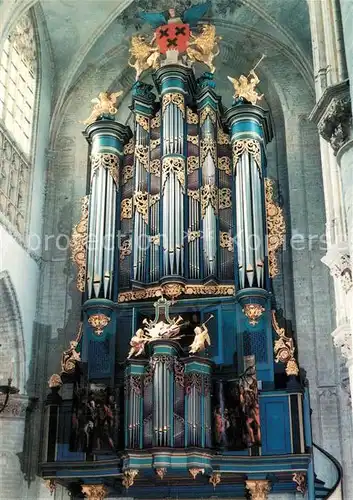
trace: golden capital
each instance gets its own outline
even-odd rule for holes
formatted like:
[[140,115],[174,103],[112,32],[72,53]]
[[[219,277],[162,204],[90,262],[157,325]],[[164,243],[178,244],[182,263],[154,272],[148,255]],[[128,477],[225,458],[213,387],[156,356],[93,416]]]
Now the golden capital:
[[267,480],[247,480],[245,484],[246,488],[249,492],[252,500],[267,500],[269,491],[270,491],[270,482]]
[[107,496],[108,492],[107,488],[103,485],[102,484],[98,485],[99,484],[95,485],[82,485],[81,490],[82,488],[82,491],[89,500],[103,500]]

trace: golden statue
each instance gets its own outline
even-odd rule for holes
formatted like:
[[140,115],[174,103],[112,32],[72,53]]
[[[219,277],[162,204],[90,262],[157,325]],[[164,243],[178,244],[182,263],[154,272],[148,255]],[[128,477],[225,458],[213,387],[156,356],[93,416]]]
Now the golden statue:
[[195,336],[193,342],[189,347],[189,353],[194,354],[205,349],[207,345],[210,346],[211,342],[208,330],[206,326],[205,326],[208,321],[214,317],[212,313],[207,320],[202,324],[200,326],[196,326],[194,330]]
[[146,43],[146,38],[142,35],[134,35],[131,40],[131,46],[129,50],[131,55],[128,61],[129,66],[135,68],[136,74],[136,81],[142,73],[142,72],[150,68],[157,69],[160,55],[159,50],[157,46],[153,46],[154,38],[150,44]]
[[252,103],[254,105],[256,105],[258,100],[262,99],[263,95],[264,94],[260,95],[256,92],[255,88],[260,81],[256,74],[254,70],[251,70],[248,76],[241,75],[238,80],[229,76],[228,75],[229,82],[230,80],[234,87],[234,99],[241,97]]
[[219,54],[220,50],[218,44],[221,38],[216,35],[216,30],[215,25],[203,24],[201,33],[195,36],[191,34],[188,48],[187,49],[187,54],[191,61],[196,62],[194,61],[205,63],[209,68],[211,73],[214,73],[215,67],[213,63],[213,59]]
[[115,115],[117,112],[117,108],[115,107],[117,98],[123,94],[123,90],[118,92],[112,93],[104,92],[100,92],[98,98],[94,98],[91,102],[95,105],[92,110],[91,114],[86,120],[80,123],[87,125],[92,123],[97,120],[100,116],[104,114]]
[[139,328],[131,339],[130,343],[131,347],[127,357],[129,359],[132,355],[139,356],[144,353],[145,346],[146,342],[150,340],[150,338],[145,336],[144,330],[141,328]]
[[80,353],[76,351],[76,349],[78,345],[78,341],[77,340],[73,340],[71,341],[70,342],[70,347],[66,350],[63,352],[62,357],[61,363],[62,373],[67,373],[69,374],[75,371],[76,363],[81,361]]

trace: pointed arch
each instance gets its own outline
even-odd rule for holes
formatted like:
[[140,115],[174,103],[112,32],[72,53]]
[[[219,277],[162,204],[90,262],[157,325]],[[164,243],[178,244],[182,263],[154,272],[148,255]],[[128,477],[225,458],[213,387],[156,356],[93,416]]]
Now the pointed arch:
[[0,272],[0,383],[6,382],[11,373],[13,380],[12,384],[21,389],[25,386],[25,372],[26,368],[25,357],[25,350],[22,319],[16,293],[9,274],[7,270]]

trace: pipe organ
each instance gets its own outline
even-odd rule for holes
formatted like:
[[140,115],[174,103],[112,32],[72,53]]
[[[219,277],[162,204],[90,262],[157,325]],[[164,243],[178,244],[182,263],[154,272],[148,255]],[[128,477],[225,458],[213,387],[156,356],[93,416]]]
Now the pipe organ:
[[[255,88],[259,81],[254,72],[233,81],[235,92],[233,106],[225,109],[215,87],[213,58],[217,55],[219,40],[212,25],[206,24],[190,38],[189,25],[178,18],[158,28],[148,45],[140,34],[133,37],[129,64],[136,69],[138,78],[132,89],[132,128],[116,121],[116,94],[101,93],[84,133],[89,147],[89,184],[79,224],[74,228],[71,247],[78,270],[78,287],[82,294],[82,320],[76,337],[62,355],[61,372],[51,376],[46,418],[47,438],[44,445],[43,474],[70,488],[74,485],[103,483],[115,495],[122,496],[128,487],[136,498],[149,497],[145,485],[151,481],[151,470],[157,477],[154,493],[155,498],[192,493],[182,490],[190,479],[197,485],[196,496],[211,496],[216,486],[222,498],[232,486],[232,496],[244,496],[243,476],[272,478],[274,491],[293,491],[292,474],[305,471],[308,482],[312,481],[308,395],[296,362],[294,340],[277,314],[271,280],[278,271],[277,255],[286,234],[282,209],[276,202],[273,183],[266,176],[266,145],[273,139],[269,112],[256,104],[259,97]],[[154,85],[143,83],[139,75],[151,66]],[[196,77],[194,61],[204,62],[210,71]],[[164,476],[171,477],[172,493]]]

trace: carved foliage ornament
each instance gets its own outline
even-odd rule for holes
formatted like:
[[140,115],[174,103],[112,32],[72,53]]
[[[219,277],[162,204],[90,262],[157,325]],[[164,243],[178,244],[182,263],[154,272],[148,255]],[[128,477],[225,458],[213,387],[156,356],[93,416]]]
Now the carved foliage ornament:
[[218,212],[218,187],[213,184],[207,184],[200,187],[201,199],[201,217],[204,218],[208,207],[210,205],[212,206],[215,214],[219,213]]
[[189,156],[187,159],[187,173],[188,175],[195,171],[195,170],[199,169],[199,158],[196,156]]
[[226,133],[220,128],[218,128],[217,133],[217,141],[219,145],[229,145],[231,141],[229,135]]
[[216,151],[216,143],[215,141],[210,134],[204,137],[200,142],[200,152],[201,152],[200,156],[201,163],[202,165],[209,154],[212,158],[215,165],[217,164]]
[[189,142],[193,144],[194,145],[198,145],[199,141],[199,136],[197,135],[192,135],[188,134],[187,137],[187,142]]
[[152,117],[151,124],[151,129],[154,129],[160,127],[161,123],[161,116],[159,111],[153,119]]
[[70,245],[71,249],[72,259],[77,266],[77,287],[79,291],[84,292],[85,288],[86,272],[86,254],[88,234],[88,214],[89,216],[88,205],[89,197],[85,196],[82,200],[81,217],[80,221],[73,229]]
[[113,180],[118,190],[119,184],[118,170],[119,168],[119,158],[116,154],[108,153],[96,153],[91,155],[92,179],[98,169],[102,167],[102,168],[107,169]]
[[128,240],[123,241],[120,248],[120,260],[121,262],[125,260],[125,258],[132,254],[132,240],[130,239],[126,239]]
[[230,252],[234,252],[234,240],[232,236],[227,232],[220,232],[220,247],[223,248],[227,249]]
[[146,224],[148,223],[148,192],[138,191],[134,193],[134,205],[136,209],[137,212],[139,213]]
[[231,165],[231,160],[229,157],[225,156],[218,158],[218,169],[224,172],[228,175],[230,176],[232,174]]
[[122,185],[125,185],[129,180],[133,179],[134,171],[134,167],[131,165],[125,165],[122,170]]
[[134,483],[134,481],[139,472],[137,469],[127,469],[129,470],[125,470],[123,474],[122,485],[127,489],[129,489]]
[[235,292],[235,287],[232,285],[187,285],[176,283],[170,283],[162,286],[154,287],[150,287],[145,289],[133,291],[123,292],[119,294],[118,299],[119,303],[142,300],[164,296],[167,296],[171,298],[175,298],[181,296],[182,294],[200,296],[233,296]]
[[200,126],[202,126],[207,118],[209,117],[212,122],[212,123],[216,123],[216,113],[214,109],[211,106],[207,105],[201,110],[200,117]]
[[103,485],[100,485],[97,484],[93,485],[82,485],[81,487],[82,491],[89,500],[104,500],[108,493],[108,489]]
[[286,367],[285,369],[288,376],[292,375],[296,377],[299,373],[298,365],[294,357],[295,349],[293,339],[287,336],[284,328],[280,328],[277,321],[275,312],[273,309],[272,314],[272,324],[275,331],[279,338],[275,342],[274,348],[275,360],[277,363],[280,362],[284,363]]
[[262,176],[261,167],[261,154],[260,145],[258,141],[251,139],[246,139],[242,140],[234,141],[233,148],[233,155],[234,169],[236,170],[237,165],[241,156],[245,153],[250,154],[254,160],[258,169],[260,177]]
[[140,114],[136,114],[135,119],[136,123],[142,127],[145,131],[148,131],[149,129],[149,119],[146,117]]
[[306,474],[302,472],[296,472],[298,473],[294,473],[292,479],[294,480],[292,481],[296,483],[296,490],[304,495],[306,491]]
[[198,114],[193,112],[190,108],[187,108],[187,123],[189,124],[193,124],[197,125],[199,121],[199,119]]
[[165,185],[171,173],[175,174],[183,190],[184,189],[185,181],[185,162],[184,158],[176,157],[168,157],[163,159],[162,167],[163,179],[163,183],[162,190],[164,190]]
[[128,143],[124,146],[124,155],[132,155],[134,152],[134,142],[133,138],[131,138]]
[[219,209],[222,210],[227,209],[232,207],[232,196],[231,198],[232,193],[230,188],[220,188],[219,191]]
[[213,472],[210,477],[209,479],[209,483],[213,485],[214,490],[215,489],[217,485],[221,482],[221,474],[218,472]]
[[265,308],[262,305],[255,303],[244,304],[243,312],[248,319],[250,325],[254,326],[258,324],[259,320],[264,312],[265,312]]
[[267,480],[247,480],[245,483],[246,488],[249,492],[252,500],[267,500],[271,487],[270,486],[270,482]]
[[203,474],[205,473],[205,469],[201,468],[190,468],[189,471],[194,480],[195,480],[198,474]]
[[126,198],[121,201],[121,220],[126,219],[131,219],[132,217],[132,198]]
[[168,106],[171,104],[175,105],[180,111],[183,117],[185,117],[185,109],[184,96],[180,93],[167,93],[163,95],[162,102],[162,110],[163,114],[164,114]]
[[284,217],[282,208],[274,202],[274,191],[273,186],[274,182],[266,177],[265,182],[266,217],[267,227],[268,245],[269,273],[271,278],[278,276],[279,272],[276,252],[282,247],[285,240],[286,229]]
[[90,325],[94,330],[95,335],[100,336],[103,334],[104,328],[108,325],[111,320],[111,318],[101,313],[96,314],[92,315],[88,318],[88,322]]

